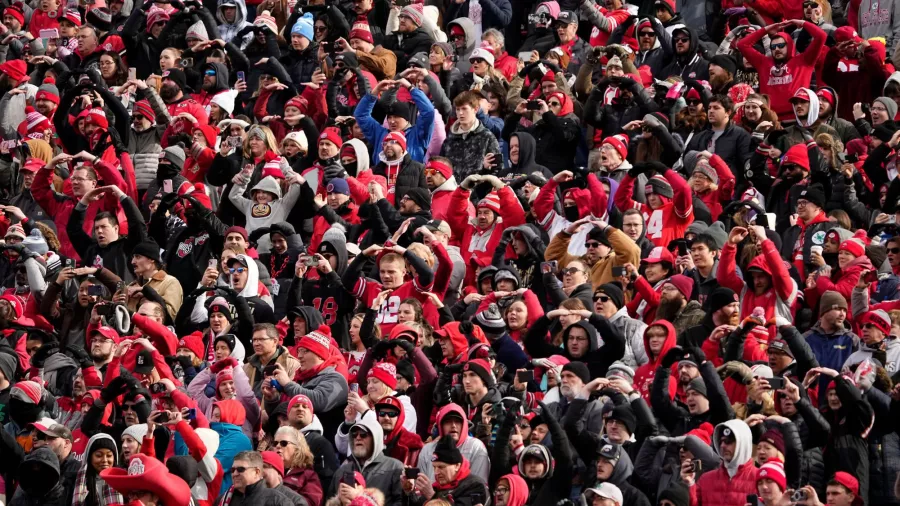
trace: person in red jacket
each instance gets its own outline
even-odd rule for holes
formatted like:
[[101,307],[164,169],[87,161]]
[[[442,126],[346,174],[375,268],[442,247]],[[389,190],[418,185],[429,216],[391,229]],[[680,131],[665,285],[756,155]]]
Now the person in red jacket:
[[721,466],[714,470],[705,472],[694,484],[695,474],[685,473],[690,488],[691,506],[732,506],[736,504],[746,504],[747,494],[756,494],[757,469],[752,459],[753,447],[751,430],[747,424],[741,420],[733,419],[717,425],[714,431],[713,441],[722,460]]
[[846,119],[852,118],[852,106],[856,103],[871,103],[875,98],[882,96],[885,83],[892,73],[885,64],[885,48],[882,42],[863,40],[851,26],[843,26],[834,31],[836,45],[829,50],[824,59],[822,80],[832,86],[841,100],[836,116]]
[[[490,265],[495,250],[505,228],[520,226],[525,223],[525,213],[513,190],[494,176],[471,175],[464,180],[460,188],[456,189],[452,195],[447,218],[454,238],[461,238],[460,249],[463,259],[468,264],[465,285],[474,285],[477,268]],[[466,211],[466,204],[469,200],[471,189],[479,182],[489,182],[495,189],[477,204],[475,223],[471,222]]]
[[[458,184],[453,173],[453,166],[451,161],[444,157],[432,156],[425,165],[424,172],[427,186],[432,193],[432,207],[431,211],[433,219],[446,221],[452,194],[458,188]],[[466,212],[470,220],[475,217],[475,206],[469,201],[466,207]]]
[[[651,392],[656,372],[660,366],[663,359],[670,350],[675,347],[677,338],[675,330],[671,323],[665,320],[658,320],[646,328],[643,338],[644,342],[644,348],[649,358],[648,362],[640,366],[635,373],[633,382],[635,390],[639,392],[647,403],[651,403]],[[673,396],[677,389],[677,376],[671,373],[668,392]],[[677,363],[671,370],[676,371]]]
[[[788,269],[772,241],[768,239],[761,240],[762,254],[753,259],[747,269],[752,279],[748,282],[738,276],[736,272],[736,246],[744,240],[750,232],[744,227],[734,227],[731,231],[727,242],[721,251],[717,273],[718,283],[740,294],[741,304],[741,319],[750,316],[756,307],[762,307],[765,312],[764,320],[768,321],[777,316],[792,321],[792,307],[798,295],[797,283],[789,276]],[[766,238],[765,231],[762,226],[752,226],[753,234],[758,238]]]
[[732,200],[735,184],[735,178],[725,161],[719,156],[708,151],[699,152],[699,159],[691,176],[690,182],[693,191],[704,203],[709,210],[713,221],[717,221],[723,209],[722,202],[728,202]]
[[407,466],[413,466],[417,465],[419,454],[424,445],[420,436],[407,430],[403,426],[405,419],[403,403],[395,397],[385,397],[375,403],[374,408],[378,421],[384,431],[384,452],[387,456],[397,459]]
[[[795,121],[790,99],[799,88],[808,88],[810,83],[819,54],[824,45],[827,36],[825,32],[813,23],[801,20],[792,20],[770,25],[741,39],[735,46],[759,73],[759,92],[770,97],[770,107],[778,115],[780,122],[791,122]],[[811,35],[812,40],[804,52],[797,55],[792,37],[781,30],[791,25],[805,30]],[[770,37],[771,58],[761,53],[754,47],[768,33]]]
[[[631,208],[640,209],[646,221],[646,237],[658,246],[667,247],[672,240],[682,238],[688,225],[694,221],[693,202],[690,188],[682,177],[659,162],[637,163],[621,181],[614,197],[615,206],[623,212]],[[632,197],[634,185],[637,177],[641,174],[653,170],[656,174],[649,177],[645,187],[646,203],[635,202]]]
[[[634,283],[637,294],[626,306],[630,317],[641,319],[648,324],[656,320],[656,309],[659,304],[662,288],[666,281],[674,271],[675,259],[671,252],[662,247],[655,247],[641,263],[644,268],[643,275],[636,277]],[[626,275],[631,276],[637,276],[637,271],[633,265],[626,264]]]

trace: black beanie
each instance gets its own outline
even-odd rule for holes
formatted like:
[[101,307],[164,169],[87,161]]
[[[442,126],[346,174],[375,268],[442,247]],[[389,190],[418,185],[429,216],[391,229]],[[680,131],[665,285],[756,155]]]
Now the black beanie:
[[229,350],[233,352],[235,348],[236,344],[236,336],[233,334],[223,334],[217,337],[216,337],[214,341],[213,346],[220,341],[222,341],[228,346]]
[[885,124],[882,124],[875,127],[872,135],[876,138],[885,143],[889,142],[895,133],[895,129]]
[[173,456],[168,458],[165,463],[170,473],[180,478],[187,483],[189,487],[193,487],[198,476],[198,469],[197,462],[190,456],[184,455],[182,456]]
[[409,199],[416,203],[424,211],[431,211],[432,197],[431,192],[423,188],[414,187],[407,190],[406,195]]
[[158,264],[161,264],[160,248],[154,241],[144,241],[135,246],[132,251],[132,255],[141,255],[154,261]]
[[739,302],[737,294],[729,288],[725,287],[719,287],[712,291],[707,299],[708,305],[707,313],[711,314],[728,305],[735,302]]
[[612,419],[624,424],[630,435],[634,433],[637,424],[636,417],[629,405],[619,405],[614,408],[608,418]]
[[578,361],[572,361],[562,367],[562,372],[570,372],[574,374],[582,380],[586,384],[590,382],[591,378],[589,370],[586,364],[582,362]]
[[451,436],[444,436],[438,442],[433,451],[433,461],[440,462],[447,464],[462,464],[463,460],[462,455]]
[[727,55],[723,54],[716,54],[709,62],[710,65],[716,65],[731,73],[732,75],[736,74],[737,69],[737,65],[734,59]]
[[587,236],[587,240],[595,240],[606,246],[611,248],[612,246],[607,236],[606,232],[598,227],[593,227],[589,232]]
[[412,121],[412,112],[410,107],[408,103],[398,100],[397,100],[388,107],[387,116],[398,116],[403,118],[410,122]]
[[401,377],[407,380],[411,385],[415,385],[415,370],[413,364],[407,359],[403,359],[397,362],[396,367],[397,376]]
[[661,492],[658,498],[659,501],[666,500],[670,501],[675,506],[689,506],[690,502],[690,496],[689,489],[681,483],[673,482],[670,486]]
[[602,293],[608,296],[616,307],[620,309],[624,306],[624,293],[620,286],[616,283],[606,283],[599,286],[595,292],[595,294]]
[[346,67],[350,69],[357,69],[359,65],[358,59],[355,53],[351,51],[348,51],[337,54],[334,59],[335,64],[338,62],[343,62]]

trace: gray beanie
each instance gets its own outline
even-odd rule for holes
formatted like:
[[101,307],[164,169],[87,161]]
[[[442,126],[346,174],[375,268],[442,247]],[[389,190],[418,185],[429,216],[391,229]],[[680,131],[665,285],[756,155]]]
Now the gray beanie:
[[0,352],[0,371],[9,382],[13,383],[15,380],[15,374],[17,366],[17,359],[13,355],[4,352]]
[[48,245],[43,235],[39,229],[34,228],[23,241],[24,246],[31,251],[42,256],[46,254],[49,250]]
[[691,175],[698,172],[705,176],[712,181],[713,184],[718,184],[719,177],[717,173],[713,167],[706,160],[702,160],[695,163],[693,171],[692,170]]
[[693,173],[699,159],[699,152],[692,150],[684,153],[682,160],[683,165],[685,172],[689,175]]
[[483,329],[492,333],[502,332],[506,328],[506,324],[502,318],[500,310],[497,304],[491,303],[488,308],[476,315],[474,323],[478,324]]
[[182,148],[176,145],[177,146],[170,146],[164,149],[160,154],[160,158],[166,159],[180,170],[183,169],[186,157]]
[[897,103],[892,99],[888,97],[878,97],[872,102],[877,102],[881,104],[886,108],[888,112],[889,120],[893,120],[897,116],[898,108]]
[[321,240],[322,243],[328,242],[333,243],[339,243],[346,244],[346,232],[343,226],[337,223],[331,225],[329,229],[325,231]]
[[728,238],[728,234],[725,230],[723,223],[720,221],[716,221],[704,231],[697,236],[709,239],[714,246],[713,250],[721,250]]

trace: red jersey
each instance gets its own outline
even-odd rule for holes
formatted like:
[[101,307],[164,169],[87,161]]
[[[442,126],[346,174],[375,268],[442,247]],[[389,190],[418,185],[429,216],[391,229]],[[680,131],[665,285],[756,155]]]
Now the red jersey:
[[[439,328],[439,319],[437,309],[424,293],[432,289],[432,286],[422,287],[418,286],[418,277],[406,282],[391,292],[379,309],[376,323],[380,325],[382,335],[389,335],[391,331],[399,322],[399,307],[402,301],[408,298],[413,298],[422,302],[424,319],[435,328]],[[384,288],[381,284],[373,280],[361,277],[356,283],[353,290],[353,295],[367,307],[371,307],[372,302]]]
[[645,229],[646,237],[652,241],[656,246],[667,247],[672,240],[682,238],[688,225],[694,221],[691,191],[682,177],[671,170],[667,170],[663,175],[672,187],[674,195],[672,199],[667,199],[664,205],[657,209],[652,209],[648,204],[636,202],[632,198],[635,179],[629,175],[625,176],[615,194],[615,205],[623,212],[630,208],[635,208],[642,212],[645,222]]

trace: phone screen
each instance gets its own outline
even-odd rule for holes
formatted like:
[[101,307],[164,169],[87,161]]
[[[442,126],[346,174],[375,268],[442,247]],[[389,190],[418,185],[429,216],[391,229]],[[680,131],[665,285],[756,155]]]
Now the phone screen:
[[171,179],[167,179],[163,181],[163,191],[166,193],[172,193],[173,189],[173,184]]

